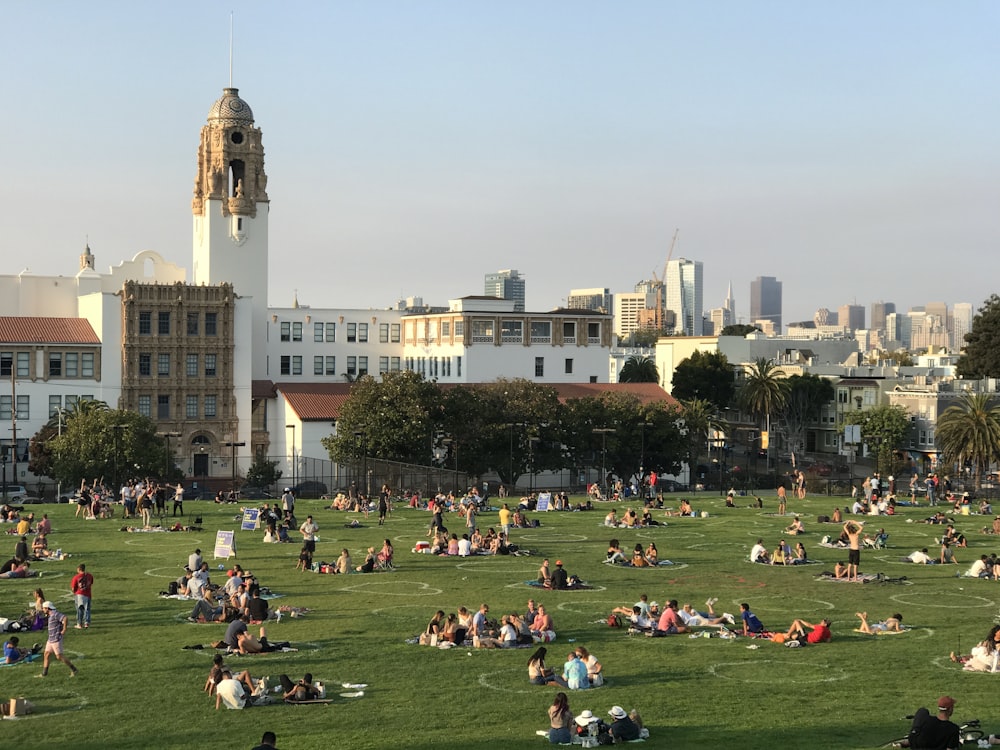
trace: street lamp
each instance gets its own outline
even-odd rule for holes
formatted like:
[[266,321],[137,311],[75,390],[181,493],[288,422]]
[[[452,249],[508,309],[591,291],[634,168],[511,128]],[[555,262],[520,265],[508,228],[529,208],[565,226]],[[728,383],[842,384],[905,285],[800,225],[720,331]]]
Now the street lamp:
[[606,453],[606,435],[617,432],[614,428],[595,428],[591,431],[595,434],[600,434],[602,439],[602,462],[601,485],[605,490],[605,496],[608,496],[607,490]]
[[165,440],[165,446],[166,450],[164,470],[164,480],[168,482],[170,481],[171,473],[170,468],[173,461],[174,457],[171,451],[170,441],[171,437],[181,437],[181,432],[171,431],[169,432],[158,432],[157,435],[163,437]]
[[235,494],[237,490],[237,476],[236,453],[236,448],[245,446],[246,442],[226,442],[224,445],[232,448],[232,490]]
[[[57,437],[61,439],[64,415],[67,413],[65,409],[61,407],[56,407],[57,425]],[[57,492],[56,499],[58,503],[61,496],[61,478],[57,480]]]
[[529,494],[533,494],[535,486],[535,448],[536,444],[540,443],[540,438],[533,436],[529,438],[529,451],[530,471]]
[[111,426],[114,430],[114,446],[115,450],[114,461],[114,490],[116,497],[120,496],[120,478],[119,474],[120,454],[120,441],[122,431],[128,428],[129,424],[116,424]]
[[645,421],[639,424],[640,430],[641,442],[639,476],[640,491],[643,495],[644,499],[651,495],[656,496],[651,487],[649,496],[644,492],[645,474],[645,436],[644,438],[645,428],[653,426],[651,422]]
[[297,486],[297,472],[295,446],[295,438],[296,424],[287,424],[285,427],[292,430],[291,452],[292,472],[292,486],[293,488]]

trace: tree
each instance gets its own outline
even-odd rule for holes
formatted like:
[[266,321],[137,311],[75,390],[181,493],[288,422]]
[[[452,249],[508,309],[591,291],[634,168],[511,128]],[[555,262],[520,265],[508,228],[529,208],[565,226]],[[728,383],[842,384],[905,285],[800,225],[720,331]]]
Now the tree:
[[259,487],[268,487],[275,484],[281,478],[283,471],[277,468],[279,461],[275,460],[271,462],[262,456],[257,456],[249,468],[246,473],[246,484],[250,486]]
[[700,454],[701,447],[708,445],[709,435],[718,432],[725,433],[729,428],[728,424],[719,414],[717,407],[706,399],[692,399],[681,403],[681,410],[680,415],[685,431],[688,450],[688,462],[692,485]]
[[626,345],[637,347],[650,347],[654,346],[659,338],[666,337],[672,334],[668,331],[663,329],[649,328],[641,328],[634,331],[625,338]]
[[659,374],[654,359],[649,357],[635,356],[628,357],[621,370],[618,377],[618,382],[629,383],[659,383]]
[[793,450],[804,450],[805,435],[809,426],[815,424],[819,418],[823,406],[833,400],[835,396],[834,387],[828,379],[807,373],[802,375],[793,375],[787,379],[788,389],[785,403],[779,414],[779,418],[783,425],[790,445]]
[[727,407],[732,400],[735,392],[735,375],[732,366],[725,355],[720,352],[696,351],[689,357],[679,363],[674,372],[672,382],[672,395],[679,401],[689,401],[695,399],[705,399],[720,409]]
[[959,377],[974,379],[988,377],[993,378],[1000,377],[1000,297],[995,292],[987,299],[974,318],[971,331],[965,335],[965,350],[957,362],[956,371]]
[[882,405],[866,411],[855,411],[848,414],[844,424],[856,424],[860,426],[862,441],[876,453],[876,471],[881,471],[881,467],[891,465],[892,452],[900,446],[909,429],[909,416],[903,407],[896,405]]
[[432,438],[441,417],[441,395],[437,386],[413,371],[387,372],[380,379],[367,375],[356,381],[342,408],[335,434],[321,439],[332,460],[342,463],[356,461],[366,456],[396,461],[429,464],[431,459]]
[[935,435],[937,446],[942,450],[946,462],[956,463],[961,467],[968,463],[972,466],[974,477],[974,486],[978,486],[981,476],[988,471],[991,464],[1000,459],[1000,403],[994,395],[983,393],[964,393],[958,403],[949,407],[938,417]]
[[722,336],[731,336],[744,337],[752,332],[761,330],[759,327],[747,324],[735,324],[733,325],[725,326],[721,331],[719,335]]
[[787,401],[788,383],[784,372],[772,361],[765,358],[757,358],[750,366],[746,373],[738,398],[741,408],[761,422],[766,422],[771,415],[784,408]]
[[882,361],[891,362],[898,366],[905,367],[910,367],[915,364],[913,356],[910,352],[901,349],[893,351],[872,351],[867,358],[868,363],[874,365]]

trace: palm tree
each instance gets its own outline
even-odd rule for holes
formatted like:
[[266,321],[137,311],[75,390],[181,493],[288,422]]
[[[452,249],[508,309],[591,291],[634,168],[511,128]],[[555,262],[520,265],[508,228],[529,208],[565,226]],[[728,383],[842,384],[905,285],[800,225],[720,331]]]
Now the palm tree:
[[687,436],[689,445],[689,475],[692,485],[701,447],[707,444],[710,432],[725,432],[728,428],[728,423],[720,417],[716,406],[708,400],[698,398],[681,402],[681,416]]
[[937,444],[944,454],[946,462],[956,462],[960,467],[967,463],[972,463],[974,475],[974,486],[978,486],[980,478],[993,462],[1000,459],[1000,403],[992,394],[980,393],[964,393],[958,403],[949,407],[938,417],[935,438]]
[[638,356],[630,356],[626,360],[618,377],[618,381],[624,383],[659,383],[659,374],[654,360],[650,357]]
[[[739,392],[738,397],[741,408],[769,429],[771,415],[785,406],[789,389],[785,373],[771,360],[762,357],[754,360],[747,371],[744,382]],[[770,441],[767,448],[770,454]]]

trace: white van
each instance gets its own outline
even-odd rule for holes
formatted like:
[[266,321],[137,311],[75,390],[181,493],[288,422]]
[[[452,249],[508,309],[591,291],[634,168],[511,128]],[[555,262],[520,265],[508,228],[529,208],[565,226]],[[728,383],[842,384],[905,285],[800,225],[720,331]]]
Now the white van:
[[8,484],[6,488],[7,492],[6,496],[9,501],[21,502],[29,495],[25,487],[21,485]]

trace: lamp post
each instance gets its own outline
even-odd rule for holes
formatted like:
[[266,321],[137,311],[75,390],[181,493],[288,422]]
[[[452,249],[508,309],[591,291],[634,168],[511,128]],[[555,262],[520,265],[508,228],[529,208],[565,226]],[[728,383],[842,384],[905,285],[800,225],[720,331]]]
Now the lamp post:
[[297,467],[295,447],[295,440],[296,424],[286,424],[286,430],[291,428],[292,432],[291,450],[292,478],[292,486],[293,488],[297,486]]
[[600,434],[602,441],[602,462],[601,485],[605,490],[605,496],[608,497],[607,488],[606,455],[606,438],[607,434],[616,432],[614,428],[595,428],[591,431],[595,434]]
[[170,439],[173,437],[181,437],[181,432],[170,431],[168,432],[158,432],[157,435],[163,437],[165,440],[165,447],[166,451],[164,469],[164,481],[170,482],[171,473],[170,468],[174,457],[171,451]]
[[540,438],[533,436],[529,438],[529,455],[530,469],[529,494],[533,494],[535,487],[535,446],[540,442]]
[[368,483],[367,479],[368,475],[367,466],[367,445],[366,432],[357,429],[354,434],[362,450],[362,462],[363,482],[359,490],[365,489],[366,500],[369,493],[368,490]]
[[226,442],[224,445],[232,448],[232,490],[235,494],[237,490],[237,475],[236,452],[236,448],[245,446],[246,442]]
[[650,493],[646,493],[644,488],[645,480],[645,427],[652,427],[652,423],[645,421],[639,424],[640,430],[641,445],[640,454],[639,479],[640,491],[644,499],[650,495],[655,496],[650,487]]
[[[57,425],[57,437],[61,439],[63,424],[63,420],[66,410],[61,407],[56,407]],[[56,499],[58,503],[61,496],[61,478],[57,482],[57,492]]]
[[114,459],[114,491],[116,497],[120,497],[120,476],[119,472],[120,462],[120,446],[121,434],[123,430],[127,429],[129,425],[125,424],[116,424],[111,427],[114,429],[114,448],[115,452]]

